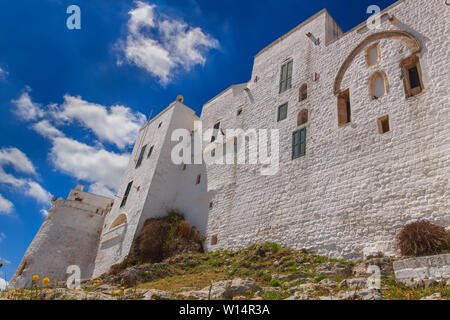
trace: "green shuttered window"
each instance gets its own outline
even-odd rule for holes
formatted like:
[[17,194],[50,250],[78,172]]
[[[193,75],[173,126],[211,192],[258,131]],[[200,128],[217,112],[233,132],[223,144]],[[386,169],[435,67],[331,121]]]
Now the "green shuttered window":
[[280,84],[279,93],[281,93],[292,87],[292,72],[293,62],[292,60],[282,65],[281,69]]
[[292,148],[292,159],[295,159],[304,156],[306,153],[306,128],[303,128],[298,130],[293,133]]
[[281,121],[287,118],[288,103],[284,103],[284,104],[279,106],[278,109],[277,121]]

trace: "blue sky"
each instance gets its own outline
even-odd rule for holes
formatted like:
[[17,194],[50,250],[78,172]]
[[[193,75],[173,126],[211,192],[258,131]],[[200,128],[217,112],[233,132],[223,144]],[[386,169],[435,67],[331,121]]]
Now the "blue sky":
[[[0,278],[10,279],[30,243],[44,220],[52,197],[65,198],[72,187],[83,182],[88,190],[104,194],[112,194],[118,186],[138,129],[146,120],[152,108],[155,115],[173,101],[178,94],[184,95],[186,104],[200,113],[202,104],[232,84],[245,82],[250,78],[254,55],[265,46],[320,10],[326,7],[345,32],[368,18],[367,7],[374,4],[383,9],[396,1],[390,0],[307,1],[297,0],[239,0],[215,1],[207,0],[153,1],[113,0],[2,0],[0,4],[0,106],[2,113],[0,125],[0,262],[5,262],[0,271]],[[67,6],[77,4],[81,10],[81,30],[69,30],[66,26]]]

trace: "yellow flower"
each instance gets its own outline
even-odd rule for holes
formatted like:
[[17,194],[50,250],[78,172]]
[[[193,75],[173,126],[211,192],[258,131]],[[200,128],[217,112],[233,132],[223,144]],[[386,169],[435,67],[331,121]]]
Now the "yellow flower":
[[39,280],[39,276],[38,275],[34,275],[32,278],[33,281],[38,281]]
[[101,281],[97,279],[97,280],[94,281],[97,283],[99,283]]
[[123,286],[122,285],[121,290],[125,290],[125,287]]
[[120,292],[120,290],[117,290],[113,292],[113,295],[118,295]]
[[88,280],[93,281],[93,279],[91,278]]
[[50,283],[50,279],[47,277],[42,280],[43,285],[48,285],[46,284]]
[[97,283],[93,283],[93,286],[97,286]]

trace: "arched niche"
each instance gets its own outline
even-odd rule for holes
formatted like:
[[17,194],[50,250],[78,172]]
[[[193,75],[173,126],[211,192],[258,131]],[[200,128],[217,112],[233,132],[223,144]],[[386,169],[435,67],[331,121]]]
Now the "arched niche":
[[371,34],[365,38],[347,57],[341,66],[335,79],[334,86],[334,94],[340,94],[341,90],[342,81],[347,70],[353,61],[356,56],[368,45],[373,42],[383,39],[391,39],[400,40],[406,43],[410,50],[412,55],[420,52],[422,48],[421,44],[418,39],[409,33],[404,31],[390,30]]
[[126,214],[120,214],[114,221],[111,225],[109,229],[110,230],[114,229],[114,228],[127,223],[127,218]]
[[380,98],[388,94],[389,92],[389,85],[388,80],[386,74],[382,71],[378,70],[371,75],[369,79],[368,90],[369,88],[369,99],[371,100],[375,100]]
[[300,126],[306,124],[308,121],[308,109],[304,109],[300,111],[299,111],[297,119],[297,126]]

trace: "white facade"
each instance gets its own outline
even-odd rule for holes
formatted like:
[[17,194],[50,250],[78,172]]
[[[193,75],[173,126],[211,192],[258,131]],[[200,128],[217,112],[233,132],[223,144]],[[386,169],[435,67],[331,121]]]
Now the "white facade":
[[55,200],[43,224],[27,250],[16,272],[11,281],[10,286],[17,288],[30,287],[33,275],[37,275],[42,279],[47,276],[52,282],[65,280],[68,276],[67,267],[74,265],[79,267],[81,272],[81,278],[86,279],[93,274],[95,258],[104,218],[111,208],[113,200],[105,197],[83,192],[82,186],[78,185],[76,189],[71,190],[67,200]]
[[[171,162],[171,152],[176,142],[171,141],[172,131],[182,128],[193,131],[193,123],[200,119],[178,99],[141,129],[127,169],[110,213],[103,217],[94,216],[95,223],[86,226],[84,221],[73,220],[60,229],[60,237],[55,226],[52,238],[61,239],[64,228],[86,229],[90,235],[98,231],[98,224],[103,225],[99,242],[76,246],[86,257],[86,275],[91,271],[92,252],[97,251],[93,275],[97,277],[127,256],[146,219],[165,215],[167,209],[179,209],[207,238],[205,245],[206,250],[232,249],[263,241],[273,241],[292,248],[307,248],[326,255],[343,258],[356,258],[379,251],[395,255],[395,237],[404,225],[422,218],[448,228],[450,224],[450,198],[448,181],[450,176],[450,124],[448,44],[446,36],[450,33],[448,9],[442,1],[402,0],[382,12],[379,28],[368,27],[365,22],[344,34],[325,9],[321,11],[261,51],[255,57],[251,80],[247,83],[232,86],[205,104],[200,118],[205,131],[219,122],[222,129],[278,129],[280,140],[278,174],[266,176],[260,174],[261,166],[248,164],[220,165],[193,164],[185,166]],[[74,242],[44,242],[47,219],[24,258],[42,246],[48,251],[67,250],[62,256],[43,255],[47,261],[55,260],[55,269],[68,265]],[[407,98],[402,63],[410,56],[418,56],[423,92]],[[350,93],[351,121],[343,126],[338,124],[338,96],[347,89]],[[293,132],[306,127],[306,148],[303,156],[292,159]],[[280,74],[282,65],[292,60],[292,87],[280,94]],[[277,122],[278,106],[288,102],[287,117]],[[299,112],[306,109],[309,121],[299,126],[297,122]],[[381,134],[382,126],[379,118],[389,117],[388,132]],[[303,84],[307,84],[307,98],[301,101],[299,91]],[[125,206],[121,206],[128,184],[133,181]],[[144,145],[146,150],[140,167],[135,166]],[[33,270],[45,272],[37,263]],[[233,143],[233,137],[226,137],[225,143]],[[375,78],[373,90],[369,81]],[[153,145],[151,157],[146,156]],[[201,173],[200,185],[195,183]]]

